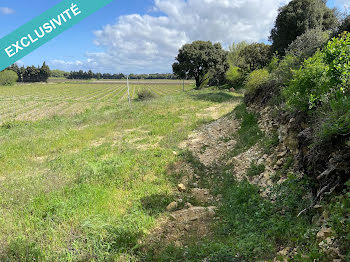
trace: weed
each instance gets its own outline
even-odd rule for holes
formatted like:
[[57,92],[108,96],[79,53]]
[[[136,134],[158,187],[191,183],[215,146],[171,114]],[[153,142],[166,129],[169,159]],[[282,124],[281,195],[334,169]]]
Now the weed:
[[252,161],[250,167],[247,172],[247,176],[249,177],[253,177],[257,176],[261,174],[265,171],[265,166],[263,164],[259,164],[259,165],[255,162],[257,161]]
[[240,128],[237,133],[237,143],[234,148],[230,155],[236,156],[254,146],[264,135],[260,129],[257,120],[257,115],[253,113],[248,112],[246,106],[243,104],[237,106],[234,111],[237,119],[241,120],[241,124]]

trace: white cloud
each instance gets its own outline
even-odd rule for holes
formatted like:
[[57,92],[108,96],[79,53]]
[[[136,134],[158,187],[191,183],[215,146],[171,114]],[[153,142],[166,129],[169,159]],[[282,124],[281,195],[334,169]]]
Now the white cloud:
[[0,13],[4,14],[5,15],[9,15],[14,13],[16,11],[8,7],[0,7]]
[[184,44],[196,40],[210,40],[214,42],[221,42],[225,48],[234,42],[245,40],[250,42],[259,41],[266,41],[274,22],[279,7],[290,0],[187,0],[155,0],[153,10],[164,14],[160,16],[142,15],[137,14],[121,16],[115,24],[106,26],[101,30],[95,32],[96,39],[94,43],[106,51],[98,53],[87,53],[88,61],[84,62],[94,70],[129,73],[134,72],[138,73],[149,72],[170,72],[172,64],[179,48]]
[[81,60],[71,61],[67,61],[56,59],[57,60],[52,60],[48,62],[48,65],[53,68],[58,68],[65,71],[73,71],[79,69],[77,70],[83,69],[81,70],[86,70],[87,68],[88,61],[84,62],[80,61]]

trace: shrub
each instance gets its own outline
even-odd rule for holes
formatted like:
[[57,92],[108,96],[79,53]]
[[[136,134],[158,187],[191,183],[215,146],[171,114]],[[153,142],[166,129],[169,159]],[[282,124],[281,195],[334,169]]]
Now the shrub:
[[302,67],[298,70],[294,72],[294,77],[289,83],[287,88],[283,90],[283,94],[287,100],[287,104],[291,109],[295,110],[306,111],[315,107],[324,96],[328,87],[329,83],[329,79],[327,75],[327,66],[323,62],[323,57],[322,53],[318,52],[311,58],[305,61]]
[[322,49],[327,43],[329,39],[329,31],[324,31],[321,29],[317,28],[315,29],[311,29],[307,31],[302,35],[296,38],[289,46],[286,52],[287,55],[293,55],[298,57],[302,60],[306,59],[312,56],[318,49]]
[[277,82],[278,84],[283,85],[287,84],[293,77],[293,70],[299,69],[302,63],[300,59],[297,57],[293,55],[289,54],[290,55],[287,55],[278,63],[275,58],[270,62],[269,68],[271,71],[271,78]]
[[0,85],[9,86],[14,84],[18,79],[18,74],[11,70],[6,70],[2,72],[0,72]]
[[243,84],[245,79],[244,75],[241,71],[239,67],[232,66],[231,65],[229,69],[226,73],[226,78],[230,85],[232,85],[235,89],[240,88]]
[[137,94],[137,99],[140,101],[149,100],[154,98],[154,92],[153,94],[150,90],[144,89],[140,90]]
[[265,83],[269,80],[269,74],[268,70],[264,69],[258,69],[260,70],[256,70],[249,74],[245,83],[245,85],[248,94],[252,94],[259,86]]
[[339,38],[333,38],[322,51],[317,52],[315,55],[304,62],[302,68],[295,72],[294,77],[284,92],[288,104],[294,109],[304,111],[312,109],[324,104],[329,105],[333,111],[340,107],[336,103],[344,104],[344,100],[348,100],[349,91],[350,73],[350,34],[344,34]]

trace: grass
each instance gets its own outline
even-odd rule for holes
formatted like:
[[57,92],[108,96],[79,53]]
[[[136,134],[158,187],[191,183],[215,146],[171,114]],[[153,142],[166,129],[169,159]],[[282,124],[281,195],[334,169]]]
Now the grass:
[[[305,197],[310,192],[310,181],[305,177],[289,173],[284,181],[271,187],[267,198],[260,195],[261,190],[258,186],[250,184],[247,180],[237,181],[232,172],[233,168],[230,163],[206,167],[199,162],[194,156],[188,152],[183,155],[183,160],[191,164],[197,174],[202,174],[199,184],[211,189],[213,194],[221,199],[217,213],[218,219],[212,226],[213,233],[209,238],[204,237],[187,241],[182,248],[174,245],[152,247],[144,261],[208,261],[212,262],[233,261],[274,261],[275,257],[281,261],[286,259],[276,254],[280,250],[286,248],[296,251],[291,255],[292,261],[328,261],[327,256],[320,251],[316,237],[319,228],[311,223],[312,217],[316,215],[316,210],[300,217],[296,217],[300,211],[311,204],[311,199]],[[239,141],[233,152],[235,155],[246,151],[256,144],[263,146],[275,145],[278,138],[273,134],[267,138],[259,129],[256,115],[247,111],[244,105],[240,105],[235,110],[236,117],[241,119],[241,127],[233,137]],[[333,210],[342,215],[333,217],[340,233],[349,230],[340,219],[347,208],[336,206]],[[252,162],[247,174],[250,177],[256,176],[264,172],[265,167]],[[288,157],[283,168],[286,172],[293,163],[294,158]],[[227,152],[228,156],[232,158],[232,152]],[[155,258],[154,253],[159,254]],[[345,200],[346,206],[349,201]],[[347,243],[347,239],[342,243]]]
[[245,104],[241,104],[235,108],[234,112],[237,119],[241,121],[241,125],[239,130],[238,130],[237,134],[234,134],[237,140],[237,143],[234,148],[230,154],[230,156],[236,156],[244,152],[256,144],[264,137],[264,133],[261,131],[257,122],[258,116],[254,113],[248,112]]
[[[212,119],[202,114],[207,108],[219,104],[217,102],[192,98],[198,91],[177,92],[176,86],[149,86],[157,95],[156,99],[143,102],[134,102],[130,109],[126,101],[113,100],[111,92],[122,92],[122,87],[78,84],[74,85],[61,84],[20,86],[10,88],[0,87],[3,106],[8,100],[37,102],[42,106],[35,106],[35,112],[43,112],[43,116],[39,119],[15,121],[10,118],[0,126],[0,224],[0,261],[136,261],[140,259],[137,249],[140,239],[156,226],[166,207],[173,199],[175,179],[168,174],[167,167],[176,161],[180,156],[173,154],[180,142],[186,138],[191,131]],[[52,116],[44,111],[51,106],[56,99],[59,104],[63,99],[77,106],[82,101],[91,103],[91,108],[70,116],[65,114]],[[226,100],[220,105],[232,110],[238,101]],[[10,107],[14,114],[29,108],[25,104],[23,108]],[[201,94],[213,93],[213,90],[202,90]],[[96,103],[101,103],[101,107],[96,107]]]
[[261,174],[265,171],[265,168],[264,164],[259,164],[259,165],[255,162],[257,161],[252,161],[250,167],[247,172],[247,176],[249,177],[253,177],[257,176]]
[[[107,106],[112,106],[128,100],[126,84],[121,82],[100,84],[91,84],[79,81],[65,83],[37,84],[21,84],[11,87],[6,87],[0,86],[0,123],[16,120],[37,120],[58,115],[68,116],[83,112],[90,109],[98,109]],[[154,96],[175,95],[182,92],[182,84],[174,85],[174,83],[169,84],[148,82],[147,81],[142,84],[134,83],[130,83],[130,94],[132,99],[137,98],[137,93],[142,90],[152,93]],[[190,89],[191,85],[187,82],[186,90]]]

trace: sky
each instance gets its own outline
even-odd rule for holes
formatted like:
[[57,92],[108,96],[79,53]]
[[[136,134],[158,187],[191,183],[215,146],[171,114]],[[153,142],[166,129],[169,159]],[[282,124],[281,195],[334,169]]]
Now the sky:
[[[167,73],[172,71],[171,66],[180,47],[195,40],[209,40],[213,42],[220,42],[226,49],[234,42],[244,41],[253,42],[267,42],[269,34],[278,12],[278,8],[288,3],[291,0],[114,0],[114,1],[17,62],[18,66],[41,65],[45,60],[49,65],[51,69],[59,69],[67,71],[78,70],[91,70],[95,72],[110,73]],[[62,0],[0,0],[0,39],[60,2]],[[328,6],[341,9],[345,6],[350,6],[350,0],[328,0]]]

